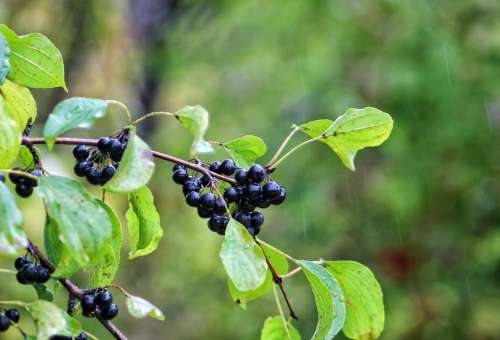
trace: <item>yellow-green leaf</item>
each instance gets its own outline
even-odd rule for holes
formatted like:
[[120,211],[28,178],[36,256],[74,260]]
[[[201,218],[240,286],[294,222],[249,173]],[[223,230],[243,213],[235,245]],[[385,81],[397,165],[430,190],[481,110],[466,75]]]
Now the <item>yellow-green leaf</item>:
[[0,255],[15,256],[23,252],[28,245],[28,241],[25,233],[22,227],[23,220],[22,215],[16,204],[14,197],[4,183],[0,181]]
[[79,321],[71,317],[63,310],[56,305],[50,302],[42,300],[39,300],[27,305],[26,308],[31,315],[37,326],[37,334],[36,339],[41,340],[46,340],[51,338],[51,336],[57,335],[61,336],[74,337],[78,336],[81,330],[81,325]]
[[195,106],[186,106],[175,113],[175,116],[179,121],[194,137],[190,155],[194,158],[197,153],[208,153],[213,152],[212,145],[203,138],[209,125],[209,113],[201,106],[197,105]]
[[11,115],[9,109],[2,96],[0,94],[0,168],[8,168],[15,160],[20,149],[22,135],[22,131],[16,121]]
[[242,168],[247,169],[259,158],[263,156],[267,152],[267,147],[263,140],[259,137],[252,135],[247,135],[231,140],[223,144],[224,147],[234,161],[235,161],[236,165]]
[[4,82],[10,70],[10,64],[9,59],[10,53],[10,49],[6,39],[3,35],[4,34],[0,33],[0,85]]
[[17,84],[7,79],[0,88],[0,92],[4,98],[9,108],[11,114],[23,130],[29,120],[34,124],[37,113],[37,109],[36,102],[29,89],[23,86]]
[[287,340],[285,339],[294,340],[301,340],[300,334],[291,324],[287,322],[286,325],[287,328],[285,328],[285,324],[280,316],[275,316],[273,317],[268,317],[265,321],[261,334],[260,340]]

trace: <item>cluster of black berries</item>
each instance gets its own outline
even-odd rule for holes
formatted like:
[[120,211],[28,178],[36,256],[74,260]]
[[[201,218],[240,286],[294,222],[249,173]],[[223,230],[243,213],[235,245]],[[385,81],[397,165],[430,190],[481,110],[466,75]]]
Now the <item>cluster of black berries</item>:
[[106,289],[100,289],[96,291],[85,295],[81,299],[82,314],[86,317],[93,317],[96,313],[97,308],[101,317],[106,320],[111,320],[118,314],[119,310],[117,305],[113,303],[113,297],[111,293]]
[[16,277],[19,283],[24,284],[35,284],[39,283],[41,284],[45,283],[50,279],[51,275],[50,271],[46,268],[40,265],[32,263],[26,256],[22,256],[15,260],[15,267],[18,271]]
[[232,159],[227,159],[221,162],[216,161],[208,165],[208,170],[216,173],[234,177],[237,183],[224,191],[223,197],[216,197],[213,193],[214,181],[208,172],[199,177],[189,175],[185,166],[177,163],[173,168],[173,173],[172,177],[175,182],[182,185],[187,204],[197,208],[198,215],[203,218],[208,218],[208,227],[213,231],[223,235],[225,231],[229,218],[227,213],[231,211],[231,216],[246,227],[250,234],[254,236],[258,234],[264,221],[264,215],[259,211],[255,211],[257,207],[263,209],[273,205],[279,205],[286,199],[285,189],[275,182],[270,180],[266,171],[263,167],[257,164],[252,165],[249,170],[238,169]]
[[[26,198],[30,196],[33,192],[33,188],[38,185],[37,180],[31,177],[25,176],[15,173],[10,173],[9,178],[14,185],[15,183],[15,189],[17,194],[21,197]],[[20,168],[15,168],[12,170],[23,171],[34,176],[39,177],[43,175],[42,170],[38,168],[32,169],[24,170]]]
[[0,332],[2,332],[7,331],[11,324],[11,322],[14,323],[18,323],[20,319],[20,314],[18,310],[13,308],[8,310],[4,313],[0,313]]
[[85,177],[90,184],[97,185],[103,185],[111,179],[115,173],[128,142],[128,138],[126,134],[122,133],[117,138],[101,137],[98,142],[97,147],[90,147],[86,145],[77,145],[73,150],[73,154],[77,162],[74,167],[75,174],[80,177]]

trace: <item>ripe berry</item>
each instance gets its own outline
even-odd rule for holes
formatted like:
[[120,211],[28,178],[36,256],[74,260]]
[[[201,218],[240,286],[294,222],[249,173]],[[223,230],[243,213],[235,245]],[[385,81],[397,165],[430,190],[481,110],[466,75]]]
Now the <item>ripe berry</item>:
[[220,172],[220,168],[221,164],[219,161],[215,161],[211,163],[209,167],[209,170],[213,172],[218,173]]
[[112,319],[118,314],[119,310],[117,305],[115,304],[109,304],[111,305],[102,308],[101,313],[102,318],[103,318],[106,320],[110,320]]
[[32,186],[21,183],[17,183],[15,189],[17,194],[21,197],[26,198],[30,196],[33,192],[33,188]]
[[173,167],[172,172],[174,172],[181,169],[186,170],[186,167],[184,165],[180,164],[175,164]]
[[43,267],[39,266],[38,267],[38,276],[36,282],[39,283],[45,283],[50,279],[51,275],[49,270]]
[[262,225],[264,221],[264,215],[260,212],[255,211],[251,213],[251,227],[256,228],[260,228]]
[[73,154],[76,160],[84,160],[88,158],[89,154],[89,147],[86,145],[77,145],[73,150]]
[[244,185],[248,183],[248,173],[246,170],[240,169],[236,171],[235,175],[235,179],[239,184]]
[[212,210],[210,210],[200,206],[200,207],[197,208],[197,212],[200,217],[203,218],[208,218],[212,216],[213,214]]
[[271,203],[270,200],[263,198],[262,198],[258,201],[257,206],[260,208],[264,209],[269,207]]
[[222,216],[216,215],[209,218],[208,222],[208,226],[211,231],[216,232],[222,235],[225,231],[229,218],[226,216]]
[[82,297],[81,302],[82,310],[82,314],[86,317],[91,317],[93,314],[96,306],[95,297],[95,296],[91,294],[87,294]]
[[256,200],[260,199],[262,193],[262,189],[259,184],[250,183],[246,188],[245,193],[247,197],[251,200]]
[[22,279],[26,282],[29,283],[33,283],[37,282],[39,277],[38,266],[32,263],[28,263],[22,267],[20,271]]
[[246,187],[242,185],[235,185],[233,188],[235,189],[239,197],[240,198],[241,198],[245,195],[245,191]]
[[240,212],[235,215],[235,219],[239,222],[244,226],[248,228],[249,227],[251,226],[251,217],[250,213],[244,212]]
[[188,205],[194,207],[198,207],[200,200],[201,194],[200,196],[199,192],[193,191],[191,192],[189,192],[185,197],[186,201]]
[[6,316],[4,314],[0,314],[0,332],[4,332],[5,331],[9,328],[10,324],[10,319]]
[[206,209],[207,210],[213,210],[216,198],[215,197],[212,193],[205,193],[201,195],[200,203],[199,203],[201,208],[202,207]]
[[[38,186],[38,184],[37,179],[30,177],[26,177],[23,177],[24,184],[30,186],[34,187]],[[39,177],[43,175],[42,174],[41,170],[37,169],[34,169],[27,172],[31,174],[31,175]]]
[[255,210],[256,206],[249,200],[245,198],[246,199],[243,199],[239,202],[238,207],[242,210],[246,212],[250,212],[254,210]]
[[178,169],[180,170],[176,170],[172,175],[172,178],[175,183],[180,184],[184,184],[188,180],[189,176],[186,170],[182,169]]
[[5,175],[2,173],[0,173],[0,182],[6,183],[5,182]]
[[279,205],[284,202],[284,201],[286,197],[286,192],[284,188],[282,186],[280,190],[280,195],[276,198],[271,201],[272,204],[275,205]]
[[101,175],[102,171],[100,169],[91,167],[89,170],[89,171],[86,176],[87,179],[90,184],[97,185],[101,183]]
[[248,228],[247,229],[251,236],[257,236],[260,232],[260,226],[259,228],[250,227]]
[[221,215],[225,214],[226,212],[226,203],[224,199],[219,197],[215,199],[215,200],[213,209],[214,213]]
[[251,181],[255,183],[259,183],[263,181],[266,177],[266,173],[265,169],[261,166],[257,164],[253,164],[248,171],[248,175]]
[[276,198],[280,196],[281,187],[275,182],[272,181],[267,183],[262,187],[262,191],[263,197],[267,199],[271,199],[271,200]]
[[237,190],[232,187],[228,187],[230,188],[225,189],[224,193],[224,197],[227,201],[229,203],[235,202],[237,201],[239,196]]
[[75,339],[76,340],[88,340],[88,337],[86,333],[82,331]]
[[116,161],[120,161],[123,155],[124,149],[124,148],[121,142],[117,139],[111,139],[111,141],[109,145],[109,153],[112,160]]
[[22,271],[18,271],[16,274],[16,278],[19,283],[22,284],[28,284],[28,283],[25,279],[23,275],[23,272]]
[[5,314],[13,323],[18,323],[20,319],[20,314],[18,310],[14,308],[6,311]]
[[110,180],[116,172],[116,168],[112,165],[108,165],[102,169],[100,178],[101,180],[101,184],[104,184]]
[[113,300],[112,294],[108,291],[109,290],[104,289],[96,296],[96,303],[102,308],[106,307],[112,304]]
[[85,161],[80,161],[75,164],[74,169],[75,174],[80,177],[83,177],[87,175],[90,169],[90,165],[89,162]]
[[108,137],[101,137],[98,141],[97,147],[101,153],[105,153],[109,151],[109,148],[111,143],[111,139]]
[[[9,179],[10,179],[12,183],[17,183],[22,176],[18,174],[14,173],[9,173]],[[14,168],[13,169],[13,170],[20,171],[22,171],[22,169],[18,167]]]
[[198,183],[192,180],[189,180],[183,184],[183,193],[186,195],[190,192],[196,191],[197,193],[200,189]]
[[14,265],[17,270],[19,270],[26,264],[30,263],[26,256],[21,256],[16,259]]
[[236,166],[233,160],[229,159],[227,159],[223,161],[220,166],[220,171],[221,173],[229,176],[233,174],[236,169]]

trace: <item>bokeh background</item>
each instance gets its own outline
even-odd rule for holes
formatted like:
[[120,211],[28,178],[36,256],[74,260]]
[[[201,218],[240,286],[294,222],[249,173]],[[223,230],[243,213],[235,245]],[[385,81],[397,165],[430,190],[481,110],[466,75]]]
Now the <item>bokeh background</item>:
[[[185,105],[202,104],[212,113],[208,139],[223,141],[246,134],[263,136],[272,153],[290,130],[291,124],[323,117],[334,118],[349,107],[375,106],[393,115],[396,124],[392,135],[382,147],[359,152],[356,172],[347,171],[324,144],[311,145],[302,153],[288,160],[274,177],[288,188],[287,204],[268,210],[261,238],[299,258],[354,259],[370,266],[382,284],[387,315],[383,339],[500,339],[500,3],[496,0],[427,1],[367,0],[284,1],[68,0],[1,0],[0,20],[19,33],[43,32],[63,51],[69,95],[59,89],[35,91],[40,113],[34,135],[40,135],[42,124],[54,105],[68,95],[118,99],[128,104],[137,116],[155,110],[175,110]],[[170,164],[159,164],[151,184],[166,233],[157,251],[148,257],[122,262],[117,282],[136,294],[154,301],[167,314],[166,322],[131,319],[124,309],[115,322],[133,339],[258,339],[265,316],[277,314],[271,295],[250,304],[247,311],[232,303],[218,255],[221,239],[208,230],[192,209],[186,208],[179,189],[170,180]],[[156,149],[187,158],[191,138],[177,122],[160,117],[141,124],[141,135]],[[301,320],[295,324],[306,340],[314,330],[316,318],[312,296],[305,280],[299,276],[286,284]],[[27,219],[26,228],[33,239],[41,240],[44,219],[40,204],[35,198],[20,202]],[[61,146],[44,159],[51,172],[71,175],[72,163],[70,148]],[[35,299],[31,287],[20,287],[9,276],[1,278],[0,299]],[[75,132],[79,135],[94,136],[108,134],[125,123],[116,109],[91,131]],[[83,320],[84,327],[102,339],[110,338],[97,322]],[[127,201],[120,195],[108,195],[113,206],[123,214]],[[85,285],[87,273],[75,278]],[[18,335],[11,331],[6,337],[14,340]],[[224,157],[218,153],[206,159]]]

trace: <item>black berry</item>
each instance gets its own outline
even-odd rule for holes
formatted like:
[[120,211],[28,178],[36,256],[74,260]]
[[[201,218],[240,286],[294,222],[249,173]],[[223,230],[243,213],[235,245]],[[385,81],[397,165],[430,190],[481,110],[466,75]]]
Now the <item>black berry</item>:
[[183,192],[186,196],[189,192],[197,191],[196,192],[200,190],[198,183],[194,181],[190,180],[189,180],[183,184]]
[[207,209],[201,206],[197,208],[197,212],[200,217],[203,218],[208,218],[212,216],[213,215],[213,211],[211,209]]
[[89,171],[86,176],[87,179],[90,184],[97,185],[101,184],[101,175],[102,171],[100,169],[91,167],[89,170]]
[[239,222],[244,226],[248,228],[249,227],[251,226],[251,217],[250,213],[244,212],[240,212],[235,215],[235,219]]
[[238,205],[240,209],[246,212],[250,212],[254,210],[255,210],[256,206],[248,199],[246,198],[240,201]]
[[33,188],[32,186],[21,183],[17,183],[15,189],[17,194],[21,197],[26,198],[30,196],[33,192]]
[[246,188],[245,195],[251,200],[259,200],[261,196],[262,192],[262,190],[261,186],[257,184],[251,183]]
[[82,314],[86,317],[90,317],[93,315],[96,305],[95,296],[91,294],[88,294],[83,296],[81,300]]
[[111,139],[108,137],[101,137],[98,141],[97,147],[101,153],[107,153],[109,150],[111,142]]
[[76,160],[84,160],[88,158],[89,154],[89,147],[86,145],[77,145],[73,150],[73,156],[74,156]]
[[209,170],[213,172],[218,173],[220,172],[220,168],[221,164],[219,161],[215,161],[211,163],[209,167]]
[[30,263],[26,256],[21,256],[16,259],[14,265],[17,270],[19,270],[26,264]]
[[6,183],[5,182],[5,175],[4,174],[0,172],[0,182]]
[[215,199],[215,200],[213,208],[214,213],[222,215],[225,214],[226,210],[226,203],[224,199],[219,197]]
[[224,192],[224,198],[228,201],[226,202],[232,203],[237,201],[239,196],[237,190],[232,187],[228,187]]
[[174,172],[181,169],[186,170],[186,167],[184,165],[180,164],[175,164],[173,167],[172,172]]
[[10,320],[6,315],[2,314],[0,314],[0,332],[4,332],[4,331],[8,330],[8,329],[10,325]]
[[200,181],[201,185],[204,187],[206,187],[210,185],[212,181],[212,178],[209,174],[205,173],[201,176]]
[[26,282],[29,283],[35,283],[38,281],[39,275],[38,266],[32,263],[28,263],[22,267],[20,271],[22,279]]
[[235,179],[239,184],[243,185],[247,184],[249,179],[248,177],[248,173],[246,170],[240,169],[236,171],[235,175]]
[[236,169],[236,166],[233,160],[229,159],[227,159],[223,161],[220,166],[220,172],[223,174],[228,175],[228,176],[233,174]]
[[38,276],[36,282],[39,283],[45,283],[50,279],[51,275],[49,270],[43,267],[39,266],[38,267]]
[[189,176],[186,170],[184,169],[178,169],[180,170],[176,170],[172,175],[172,178],[175,183],[180,184],[184,184],[189,178]]
[[23,273],[22,271],[18,271],[16,274],[16,278],[19,283],[22,284],[28,284],[28,283],[25,278],[24,279]]
[[116,172],[116,168],[112,165],[107,165],[102,169],[100,178],[101,180],[101,184],[104,184],[108,182],[113,176]]
[[286,192],[284,188],[282,187],[281,187],[279,196],[271,201],[271,203],[275,205],[279,205],[284,202],[284,201],[286,197]]
[[76,340],[88,340],[88,337],[86,333],[82,331],[75,339]]
[[276,198],[280,196],[281,187],[275,182],[268,182],[262,187],[262,191],[263,197],[267,199],[271,199],[271,200]]
[[259,183],[263,181],[266,177],[266,173],[265,169],[261,166],[257,164],[253,164],[248,171],[248,175],[251,181],[255,183]]
[[124,148],[121,142],[117,139],[111,139],[109,146],[109,154],[112,160],[116,161],[120,161],[123,155],[124,149]]
[[5,314],[13,323],[18,323],[20,319],[20,314],[18,310],[14,308],[6,311]]
[[192,191],[185,196],[187,204],[193,207],[198,207],[200,201],[201,195],[198,193],[200,192]]
[[264,221],[264,215],[260,212],[255,211],[251,213],[251,227],[256,228],[260,228],[262,225]]
[[90,164],[86,161],[80,161],[75,164],[74,169],[75,174],[80,177],[83,177],[87,175],[90,169]]
[[213,210],[216,198],[215,197],[212,193],[205,193],[201,195],[200,203],[199,203],[201,208],[202,207],[206,209],[207,210]]
[[210,230],[214,232],[216,232],[222,235],[224,233],[229,220],[230,219],[226,216],[222,216],[216,215],[211,217],[208,221],[208,225]]
[[96,303],[102,308],[103,308],[112,304],[113,300],[112,294],[107,290],[105,289],[103,290],[97,294],[96,299]]
[[110,320],[112,319],[118,314],[119,310],[117,305],[112,303],[112,304],[102,308],[101,312],[101,316],[106,320]]

